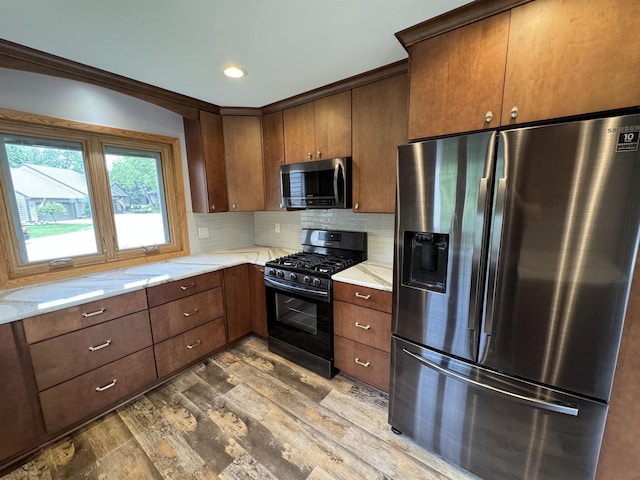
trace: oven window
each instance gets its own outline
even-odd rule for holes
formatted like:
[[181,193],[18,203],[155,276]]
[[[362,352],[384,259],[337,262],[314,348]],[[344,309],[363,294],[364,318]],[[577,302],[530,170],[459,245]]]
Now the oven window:
[[318,335],[318,318],[317,305],[308,301],[279,293],[276,293],[276,313],[277,321],[281,323],[313,335]]

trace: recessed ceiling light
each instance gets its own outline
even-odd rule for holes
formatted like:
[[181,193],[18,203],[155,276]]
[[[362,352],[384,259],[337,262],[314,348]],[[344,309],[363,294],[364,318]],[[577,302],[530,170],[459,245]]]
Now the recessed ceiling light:
[[232,65],[225,67],[223,71],[226,76],[233,78],[242,78],[246,76],[247,74],[246,70],[245,70],[241,67],[233,65]]

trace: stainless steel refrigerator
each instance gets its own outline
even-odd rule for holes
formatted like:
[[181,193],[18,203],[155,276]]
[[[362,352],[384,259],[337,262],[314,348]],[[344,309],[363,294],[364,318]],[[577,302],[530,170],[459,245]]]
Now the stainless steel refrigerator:
[[638,245],[640,217],[640,115],[627,115],[435,139],[399,147],[398,155],[390,401],[389,423],[395,429],[415,439],[421,445],[478,476],[489,479],[589,479],[594,477],[601,442]]

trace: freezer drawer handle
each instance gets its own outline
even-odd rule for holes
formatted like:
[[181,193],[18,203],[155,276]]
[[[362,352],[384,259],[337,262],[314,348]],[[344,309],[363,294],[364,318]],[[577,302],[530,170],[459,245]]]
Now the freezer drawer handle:
[[358,292],[356,292],[355,295],[356,298],[365,299],[365,300],[369,300],[371,296],[370,294],[364,295]]
[[514,399],[517,401],[539,408],[559,413],[573,416],[577,416],[579,411],[577,407],[544,401],[539,399],[518,394],[501,389],[470,379],[458,373],[443,367],[415,353],[403,348],[403,352],[429,367],[443,374],[464,382],[472,384],[479,387]]
[[366,325],[360,324],[360,323],[356,321],[355,324],[356,327],[359,328],[366,330],[369,330],[371,327],[371,325]]
[[355,363],[364,367],[368,367],[370,366],[370,362],[362,362],[357,356],[355,359]]

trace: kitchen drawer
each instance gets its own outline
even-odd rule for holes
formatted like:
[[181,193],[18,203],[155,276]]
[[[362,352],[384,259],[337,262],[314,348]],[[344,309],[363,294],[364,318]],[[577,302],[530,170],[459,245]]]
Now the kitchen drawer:
[[342,282],[334,282],[334,299],[389,313],[391,313],[392,297],[391,292],[365,287],[355,285]]
[[215,319],[224,315],[222,288],[215,288],[152,308],[149,311],[151,321],[154,343],[159,343],[169,338]]
[[162,304],[221,286],[221,276],[219,272],[211,272],[204,274],[195,276],[151,287],[147,289],[147,296],[149,307],[153,307]]
[[225,345],[225,330],[224,321],[221,317],[212,321],[155,345],[155,353],[157,369],[159,377],[161,378],[170,374],[209,354],[215,350]]
[[154,362],[153,349],[150,347],[99,368],[40,393],[40,397],[46,428],[50,434],[61,430],[84,419],[89,419],[133,394],[141,391],[156,380],[156,372]]
[[67,380],[140,350],[152,344],[148,312],[142,311],[32,345],[29,347],[34,371],[39,390],[41,391]]
[[390,353],[391,341],[391,314],[336,300],[333,304],[334,314],[334,333],[338,335],[375,348]]
[[385,392],[389,392],[390,360],[390,354],[336,335],[334,338],[334,361],[336,368],[340,369],[343,373],[363,381]]
[[34,343],[120,317],[147,309],[147,299],[144,289],[133,292],[103,299],[88,303],[24,319],[24,326],[27,343]]

